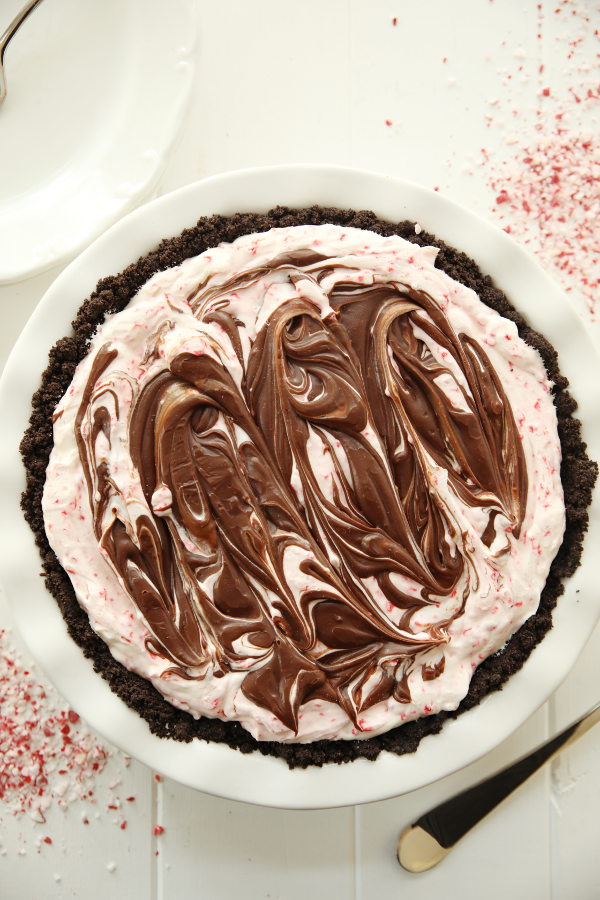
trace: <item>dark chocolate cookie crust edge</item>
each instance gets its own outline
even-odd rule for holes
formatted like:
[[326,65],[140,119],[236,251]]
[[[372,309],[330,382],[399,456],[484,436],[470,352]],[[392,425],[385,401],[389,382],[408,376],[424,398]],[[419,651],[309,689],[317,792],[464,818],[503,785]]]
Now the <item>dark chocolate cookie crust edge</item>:
[[[552,625],[552,612],[563,589],[563,579],[571,575],[579,564],[583,537],[588,525],[587,509],[599,467],[586,454],[579,421],[572,416],[577,406],[567,390],[567,381],[559,372],[556,350],[540,335],[535,332],[470,258],[424,231],[417,235],[412,222],[391,223],[378,219],[372,212],[316,207],[302,209],[278,207],[265,214],[237,214],[231,217],[215,216],[200,219],[197,225],[166,241],[118,275],[102,279],[91,297],[83,303],[73,323],[73,335],[61,339],[53,348],[40,387],[33,398],[31,421],[20,446],[28,480],[21,504],[41,554],[47,588],[56,599],[71,636],[117,695],[146,721],[153,734],[189,742],[195,738],[223,743],[244,753],[255,752],[284,758],[290,768],[346,762],[359,758],[375,759],[383,749],[396,754],[414,753],[423,737],[439,732],[447,718],[456,716],[478,704],[488,693],[501,689],[508,678],[519,669]],[[344,741],[324,741],[294,745],[255,741],[239,724],[204,718],[198,720],[168,703],[148,681],[126,670],[114,660],[105,644],[90,627],[87,615],[78,604],[70,581],[48,543],[44,529],[41,501],[47,465],[52,445],[52,412],[67,388],[79,361],[85,356],[96,329],[108,314],[120,311],[151,276],[222,242],[229,242],[243,234],[262,232],[274,227],[327,223],[366,229],[384,235],[396,234],[418,245],[433,245],[439,248],[436,265],[453,278],[476,291],[484,303],[515,323],[522,337],[540,352],[552,383],[563,455],[561,471],[567,518],[565,537],[551,568],[538,611],[513,636],[502,651],[485,660],[475,672],[468,693],[455,712],[442,713],[408,723],[372,739]]]

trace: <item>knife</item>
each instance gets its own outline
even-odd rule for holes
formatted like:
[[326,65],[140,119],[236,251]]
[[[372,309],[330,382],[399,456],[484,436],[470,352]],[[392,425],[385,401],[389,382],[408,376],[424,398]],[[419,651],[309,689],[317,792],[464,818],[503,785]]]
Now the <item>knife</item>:
[[399,863],[408,871],[417,873],[428,870],[441,861],[458,841],[509,795],[540,768],[577,740],[600,721],[600,703],[556,736],[540,745],[529,754],[487,779],[453,797],[426,813],[413,824],[403,830],[397,843],[397,855]]

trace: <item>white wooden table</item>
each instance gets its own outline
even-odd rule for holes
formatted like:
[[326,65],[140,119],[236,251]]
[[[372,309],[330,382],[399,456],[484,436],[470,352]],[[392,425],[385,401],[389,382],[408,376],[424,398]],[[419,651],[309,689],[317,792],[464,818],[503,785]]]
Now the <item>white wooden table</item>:
[[[481,164],[486,149],[498,171],[503,159],[510,165],[517,147],[535,139],[535,125],[548,97],[565,99],[595,62],[600,9],[595,2],[503,0],[426,0],[410,3],[405,0],[308,0],[294,5],[275,0],[202,0],[197,6],[200,34],[194,92],[183,132],[158,185],[160,193],[226,169],[285,162],[332,162],[395,174],[435,188],[491,218],[498,214],[489,164]],[[429,807],[528,750],[598,700],[600,632],[597,628],[573,671],[551,700],[499,748],[467,769],[410,795],[358,808],[304,812],[262,809],[205,796],[168,781],[158,783],[148,769],[134,761],[127,769],[116,750],[97,782],[97,816],[85,827],[76,808],[52,811],[43,829],[25,817],[13,818],[0,808],[0,895],[4,900],[125,897],[135,900],[210,898],[365,898],[393,897],[530,898],[585,900],[600,897],[597,809],[600,805],[600,736],[593,732],[536,777],[474,832],[436,869],[417,877],[402,871],[395,861],[395,843],[400,829]],[[57,269],[0,291],[2,361],[43,292],[57,274]],[[571,128],[597,130],[594,103],[569,104]],[[102,798],[114,794],[116,778],[120,795],[137,797],[127,808],[127,829],[119,829],[119,813],[107,810]],[[10,623],[10,613],[0,596],[0,624]],[[600,333],[580,301],[578,308],[591,330]],[[53,846],[39,845],[41,834],[52,833]],[[160,838],[152,835],[155,823],[166,828]]]

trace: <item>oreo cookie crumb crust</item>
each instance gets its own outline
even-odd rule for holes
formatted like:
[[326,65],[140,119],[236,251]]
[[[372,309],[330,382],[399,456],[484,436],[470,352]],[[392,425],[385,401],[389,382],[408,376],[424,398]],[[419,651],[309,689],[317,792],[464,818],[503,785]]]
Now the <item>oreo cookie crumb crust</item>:
[[[572,416],[577,406],[567,389],[568,381],[560,374],[556,352],[544,337],[534,331],[472,259],[426,232],[415,234],[413,222],[390,223],[377,218],[373,212],[314,207],[304,209],[276,208],[265,214],[240,213],[229,217],[217,215],[204,218],[177,237],[163,240],[157,248],[117,275],[102,279],[89,299],[84,302],[73,321],[73,334],[58,341],[51,351],[41,386],[32,399],[32,416],[20,446],[27,478],[21,504],[41,554],[46,586],[57,602],[73,639],[118,696],[147,722],[152,734],[187,742],[195,738],[226,744],[246,754],[254,751],[284,759],[290,768],[348,762],[358,758],[376,759],[383,749],[399,755],[415,751],[423,737],[440,732],[444,722],[477,705],[488,693],[501,689],[509,677],[519,669],[552,626],[552,612],[563,590],[563,580],[578,568],[588,520],[587,510],[599,468],[587,455],[579,421]],[[231,242],[241,235],[262,232],[274,227],[326,223],[369,230],[384,235],[396,234],[418,245],[432,245],[439,248],[436,266],[456,280],[473,289],[484,303],[515,323],[522,338],[539,352],[552,383],[562,451],[561,476],[566,506],[566,529],[563,542],[552,564],[537,613],[527,620],[500,652],[486,659],[475,671],[468,693],[456,710],[412,721],[374,738],[359,740],[318,741],[308,744],[283,744],[276,742],[257,742],[240,724],[205,718],[197,719],[169,704],[147,680],[127,670],[112,657],[108,648],[92,629],[86,613],[80,607],[69,579],[49,545],[45,532],[41,503],[46,471],[53,442],[52,412],[72,380],[75,368],[88,351],[91,338],[107,315],[121,311],[151,276],[222,242]]]

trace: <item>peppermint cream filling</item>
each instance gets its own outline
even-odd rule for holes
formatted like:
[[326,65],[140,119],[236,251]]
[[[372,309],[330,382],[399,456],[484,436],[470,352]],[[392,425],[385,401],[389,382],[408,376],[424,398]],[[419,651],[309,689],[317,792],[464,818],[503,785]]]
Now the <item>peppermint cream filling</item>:
[[54,441],[42,500],[47,536],[95,630],[121,664],[149,679],[170,702],[192,714],[238,721],[259,740],[300,741],[375,736],[411,719],[458,707],[478,663],[498,650],[537,608],[542,588],[564,532],[564,516],[555,410],[542,360],[518,335],[515,325],[482,304],[475,293],[434,267],[437,250],[355,229],[323,225],[276,229],[219,246],[153,277],[123,311],[105,320],[54,414]]

